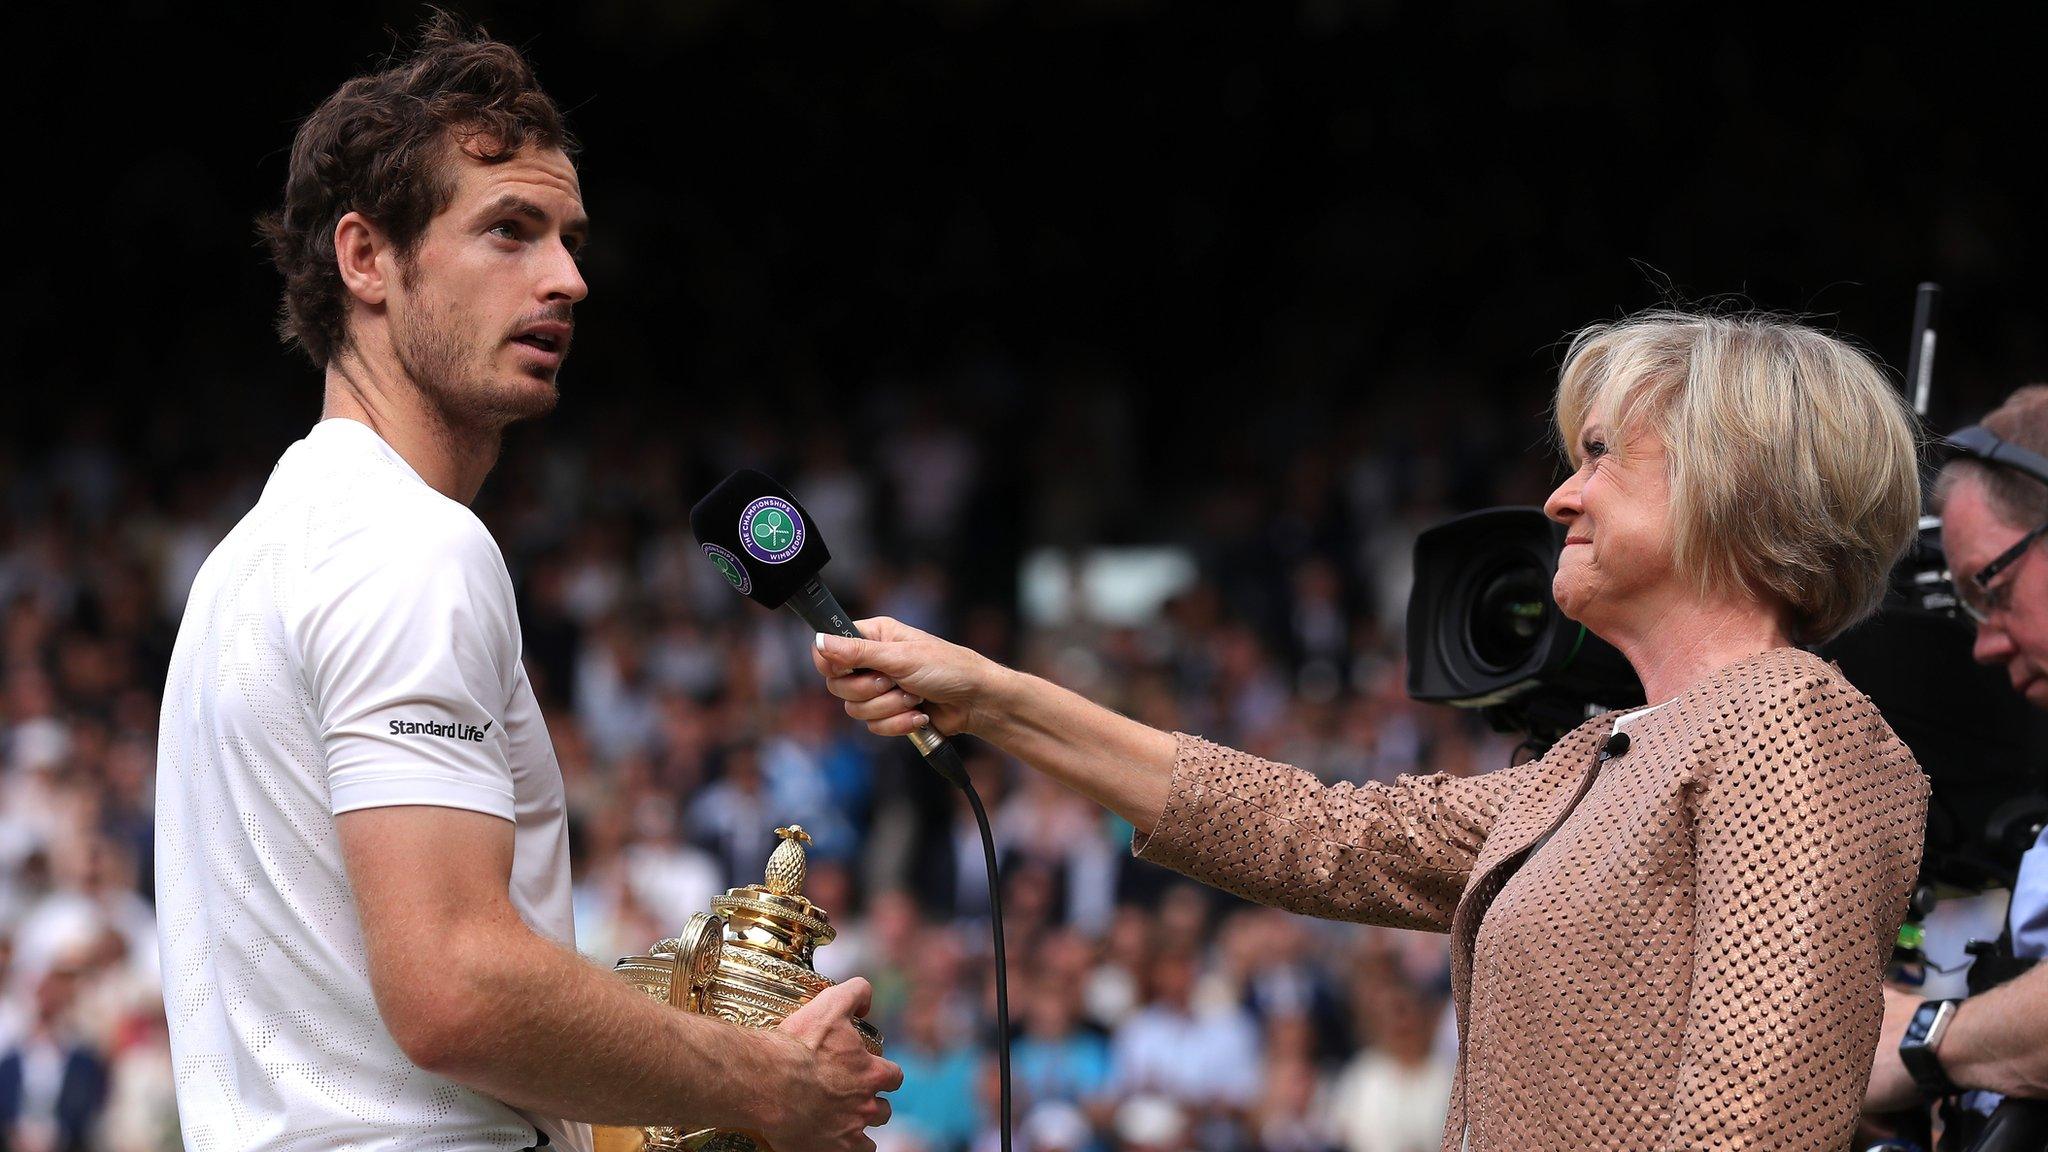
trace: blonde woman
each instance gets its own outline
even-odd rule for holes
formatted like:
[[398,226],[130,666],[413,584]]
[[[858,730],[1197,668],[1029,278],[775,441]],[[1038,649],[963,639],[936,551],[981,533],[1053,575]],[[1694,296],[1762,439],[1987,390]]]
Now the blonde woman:
[[924,726],[978,735],[1132,821],[1137,854],[1252,899],[1307,914],[1450,932],[1461,1061],[1443,1138],[1446,1150],[1839,1149],[1850,1139],[1880,1024],[1882,972],[1917,869],[1927,793],[1923,774],[1867,698],[1801,645],[1826,641],[1871,612],[1918,522],[1919,491],[1911,416],[1870,359],[1830,336],[1776,319],[1655,313],[1584,330],[1572,344],[1556,395],[1557,430],[1573,472],[1548,499],[1545,512],[1568,528],[1553,588],[1559,607],[1627,655],[1652,705],[1587,721],[1538,760],[1475,778],[1408,776],[1391,785],[1325,785],[1310,774],[1185,735],[1152,730],[1051,684],[885,618],[861,623],[870,641],[821,636],[815,663],[851,715],[887,736]]

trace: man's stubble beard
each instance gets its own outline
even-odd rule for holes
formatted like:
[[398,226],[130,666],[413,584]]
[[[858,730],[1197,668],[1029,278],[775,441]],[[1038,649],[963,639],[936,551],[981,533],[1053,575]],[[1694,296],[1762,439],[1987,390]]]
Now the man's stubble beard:
[[520,387],[505,387],[492,378],[492,364],[498,347],[478,348],[464,341],[479,328],[458,304],[441,305],[416,295],[419,305],[414,320],[397,332],[393,344],[398,364],[451,434],[499,434],[512,423],[545,415],[554,408],[559,394],[554,382],[519,373]]

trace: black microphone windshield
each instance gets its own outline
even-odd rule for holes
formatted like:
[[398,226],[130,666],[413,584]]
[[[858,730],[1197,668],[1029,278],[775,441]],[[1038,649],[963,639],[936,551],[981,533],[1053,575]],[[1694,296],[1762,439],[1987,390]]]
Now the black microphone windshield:
[[767,608],[779,608],[807,581],[816,575],[831,558],[817,527],[786,489],[765,474],[744,468],[731,474],[692,507],[690,517],[693,533],[715,566],[736,589]]

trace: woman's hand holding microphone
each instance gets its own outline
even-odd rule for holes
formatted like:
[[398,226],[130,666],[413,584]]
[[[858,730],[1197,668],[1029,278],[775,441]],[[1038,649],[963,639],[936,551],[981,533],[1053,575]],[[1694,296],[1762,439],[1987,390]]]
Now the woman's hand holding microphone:
[[812,659],[831,694],[845,701],[845,711],[880,736],[904,736],[928,726],[945,735],[968,733],[990,737],[993,718],[990,711],[997,686],[1016,673],[974,652],[884,616],[856,622],[864,638],[858,639],[818,633]]
[[901,737],[928,726],[942,735],[971,734],[989,741],[1018,759],[1125,817],[1141,830],[1148,832],[1166,803],[1177,746],[1174,737],[1110,711],[1038,677],[1012,670],[975,652],[884,616],[856,622],[864,638],[858,639],[819,633],[812,660],[832,694],[845,702],[846,713],[880,736]]

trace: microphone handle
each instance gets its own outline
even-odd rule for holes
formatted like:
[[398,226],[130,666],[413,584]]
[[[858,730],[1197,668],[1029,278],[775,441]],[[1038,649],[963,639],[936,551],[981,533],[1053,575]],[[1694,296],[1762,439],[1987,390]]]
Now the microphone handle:
[[[850,638],[863,638],[848,614],[819,577],[812,577],[785,604],[815,631]],[[913,731],[907,737],[930,766],[943,778],[956,787],[967,790],[970,782],[958,752],[943,736],[928,728]]]

